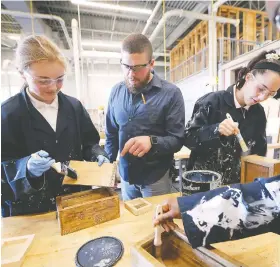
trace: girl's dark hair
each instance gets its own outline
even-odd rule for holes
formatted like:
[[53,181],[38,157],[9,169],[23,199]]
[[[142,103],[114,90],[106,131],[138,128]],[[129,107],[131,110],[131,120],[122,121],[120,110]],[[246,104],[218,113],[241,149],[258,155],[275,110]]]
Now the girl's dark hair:
[[[258,74],[262,74],[266,72],[268,70],[266,69],[254,69],[254,67],[257,63],[266,62],[272,62],[280,66],[280,60],[274,59],[266,59],[266,55],[269,54],[276,54],[276,51],[274,50],[270,50],[272,51],[264,51],[254,58],[248,63],[247,67],[243,67],[239,72],[238,74],[238,78],[236,83],[236,87],[237,89],[241,89],[245,83],[245,78],[247,73],[251,72],[254,75]],[[280,76],[280,71],[279,74]]]

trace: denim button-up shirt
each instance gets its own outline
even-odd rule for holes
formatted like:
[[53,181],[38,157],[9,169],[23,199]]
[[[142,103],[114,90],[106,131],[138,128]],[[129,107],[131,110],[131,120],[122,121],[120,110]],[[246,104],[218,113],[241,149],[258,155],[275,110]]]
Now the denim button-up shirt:
[[163,176],[172,164],[173,154],[181,149],[184,135],[185,117],[184,102],[180,89],[174,85],[160,78],[155,73],[153,78],[145,88],[138,94],[131,94],[123,81],[113,88],[110,96],[106,119],[106,139],[105,150],[108,154],[111,161],[115,161],[119,150],[121,151],[127,141],[131,138],[138,136],[157,136],[157,144],[153,144],[151,150],[144,156],[140,158],[128,153],[123,157],[120,157],[119,168],[121,177],[132,184],[140,184],[142,185],[154,183]]

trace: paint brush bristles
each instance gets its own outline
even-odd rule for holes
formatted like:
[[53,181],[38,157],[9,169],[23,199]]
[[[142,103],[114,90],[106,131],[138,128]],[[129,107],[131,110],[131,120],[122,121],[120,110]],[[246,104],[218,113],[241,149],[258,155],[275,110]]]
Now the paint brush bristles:
[[161,259],[162,255],[161,248],[163,247],[161,245],[159,246],[154,246],[154,257],[158,259]]
[[[235,134],[242,150],[243,152],[247,152],[249,150],[241,134],[242,133],[237,133],[239,134]],[[233,121],[233,120],[230,114],[228,113],[226,113],[226,117],[232,121]]]
[[[73,169],[66,165],[60,162],[56,162],[51,165],[51,166],[56,172],[67,176],[74,179],[77,179],[77,172]],[[41,157],[37,154],[35,153],[31,155],[34,158],[39,158]]]
[[62,173],[66,175],[71,178],[76,179],[77,179],[77,172],[73,169],[66,165],[62,164],[60,165],[62,165],[61,168],[62,169],[61,172]]

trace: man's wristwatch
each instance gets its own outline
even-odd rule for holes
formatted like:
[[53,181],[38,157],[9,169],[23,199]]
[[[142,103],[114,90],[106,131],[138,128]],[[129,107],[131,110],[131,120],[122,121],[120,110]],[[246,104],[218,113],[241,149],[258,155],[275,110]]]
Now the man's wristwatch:
[[152,145],[154,145],[158,144],[158,140],[157,136],[150,136],[150,140]]

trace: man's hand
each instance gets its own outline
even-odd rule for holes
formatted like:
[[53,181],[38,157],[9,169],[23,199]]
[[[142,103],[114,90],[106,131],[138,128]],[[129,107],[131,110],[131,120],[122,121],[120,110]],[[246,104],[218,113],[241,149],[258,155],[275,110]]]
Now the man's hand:
[[149,152],[152,146],[149,136],[140,136],[129,139],[128,141],[127,141],[122,151],[121,150],[121,154],[122,158],[127,153],[133,154],[135,156],[142,157],[147,153]]
[[230,136],[234,134],[238,134],[240,132],[238,127],[238,123],[234,122],[230,119],[226,119],[220,123],[219,126],[219,130],[220,134],[226,136]]
[[162,225],[165,230],[165,231],[170,232],[168,231],[173,230],[178,227],[173,221],[173,219],[181,219],[181,215],[178,203],[177,198],[169,198],[162,206],[163,211],[163,215],[160,216],[156,219],[154,219],[153,224],[154,226],[161,225]]

